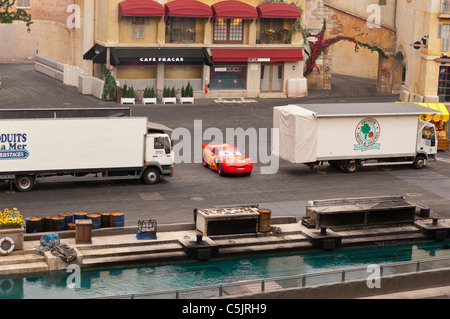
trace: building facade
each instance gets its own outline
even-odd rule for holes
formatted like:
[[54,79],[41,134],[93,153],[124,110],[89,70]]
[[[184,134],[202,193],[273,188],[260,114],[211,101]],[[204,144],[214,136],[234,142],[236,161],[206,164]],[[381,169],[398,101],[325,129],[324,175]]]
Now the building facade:
[[401,91],[401,100],[430,103],[450,103],[449,65],[450,47],[450,1],[444,0],[429,0],[423,1],[409,0],[399,2],[397,8],[397,15],[396,20],[398,37],[396,57],[397,65],[403,64],[403,81]]
[[95,4],[94,31],[93,46],[84,53],[84,59],[92,62],[92,76],[101,77],[102,69],[107,65],[120,86],[126,84],[138,91],[150,86],[162,92],[165,87],[179,89],[189,84],[194,88],[195,97],[217,98],[222,97],[284,97],[294,94],[288,90],[289,82],[303,77],[303,35],[298,26],[301,22],[301,5],[296,6],[283,3],[232,0],[218,1],[176,0],[165,2],[160,2],[145,0],[96,0]]

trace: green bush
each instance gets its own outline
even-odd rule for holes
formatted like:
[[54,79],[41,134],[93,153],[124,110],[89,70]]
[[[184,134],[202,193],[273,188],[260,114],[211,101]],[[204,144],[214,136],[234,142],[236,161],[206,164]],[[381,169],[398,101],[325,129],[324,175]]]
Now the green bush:
[[143,97],[146,98],[154,98],[155,96],[155,89],[153,87],[151,88],[148,87],[144,89],[144,93]]
[[127,96],[127,94],[128,88],[126,84],[124,84],[122,91],[122,95],[120,95],[124,98],[128,97]]
[[181,96],[184,97],[193,97],[193,88],[190,83],[189,81],[186,87],[183,86],[181,90]]
[[126,96],[126,97],[130,98],[134,98],[135,96],[135,92],[133,86],[131,86],[127,89]]
[[117,96],[117,86],[116,82],[109,69],[105,67],[102,72],[103,77],[105,81],[105,83],[102,96],[102,100],[107,101],[115,101]]

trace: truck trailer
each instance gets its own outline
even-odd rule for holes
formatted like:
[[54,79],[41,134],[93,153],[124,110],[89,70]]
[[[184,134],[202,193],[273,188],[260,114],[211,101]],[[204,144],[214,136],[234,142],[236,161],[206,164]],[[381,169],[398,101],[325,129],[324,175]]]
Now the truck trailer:
[[[145,184],[155,184],[159,182],[162,176],[172,176],[174,157],[170,138],[166,133],[169,128],[157,123],[149,123],[147,117],[106,117],[102,118],[4,119],[0,120],[0,181],[10,182],[20,192],[31,191],[37,182],[88,180],[123,179],[133,178],[139,179]],[[65,179],[58,176],[65,176]]]
[[423,168],[429,159],[436,159],[437,149],[437,139],[434,124],[419,119],[422,114],[428,114],[430,110],[422,106],[412,103],[352,103],[350,104],[290,105],[274,107],[273,126],[279,130],[279,147],[274,150],[275,155],[291,163],[301,163],[313,168],[326,162],[349,173],[353,173],[363,166],[394,165],[412,164],[417,169]]

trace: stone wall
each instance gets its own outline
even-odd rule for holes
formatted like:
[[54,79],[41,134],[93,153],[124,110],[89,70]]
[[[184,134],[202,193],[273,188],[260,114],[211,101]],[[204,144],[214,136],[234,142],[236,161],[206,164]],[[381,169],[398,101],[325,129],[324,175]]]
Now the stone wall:
[[[382,48],[389,59],[385,60],[380,56],[377,63],[377,90],[382,93],[392,93],[395,46],[395,30],[384,26],[380,26],[370,29],[365,18],[326,4],[321,7],[319,1],[315,1],[317,6],[312,12],[314,19],[311,19],[311,24],[307,25],[308,29],[318,30],[322,25],[318,26],[317,23],[321,16],[327,21],[327,26],[325,34],[325,39],[334,38],[338,36],[342,36],[354,38],[358,41]],[[333,56],[334,44],[328,48],[317,62],[317,68],[308,77],[308,89],[327,90],[331,89],[331,78],[333,70]],[[355,74],[346,74],[348,75],[361,76],[357,69],[353,69]],[[345,67],[345,61],[340,61],[342,67]],[[378,52],[368,52],[377,56]],[[360,47],[359,51],[368,50]],[[367,63],[373,63],[373,58],[372,60]],[[363,52],[367,55],[369,53]]]

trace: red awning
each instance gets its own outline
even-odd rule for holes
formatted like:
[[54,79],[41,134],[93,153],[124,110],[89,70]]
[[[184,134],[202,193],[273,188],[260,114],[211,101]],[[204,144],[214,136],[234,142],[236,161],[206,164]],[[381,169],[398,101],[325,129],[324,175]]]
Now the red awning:
[[165,4],[165,10],[166,16],[183,17],[212,17],[213,13],[211,7],[204,3],[194,0],[175,0]]
[[148,0],[126,0],[119,3],[119,21],[122,16],[150,17],[155,16],[164,16],[165,14],[164,7],[156,1]]
[[292,5],[285,3],[275,3],[267,2],[257,6],[257,10],[260,18],[273,18],[296,19],[301,17],[300,10],[296,7]]
[[218,18],[231,19],[258,19],[258,13],[255,7],[243,2],[234,0],[229,0],[216,3],[211,6],[213,11],[214,17]]
[[297,49],[212,49],[213,62],[278,62],[299,61],[303,61],[303,54],[302,49]]

